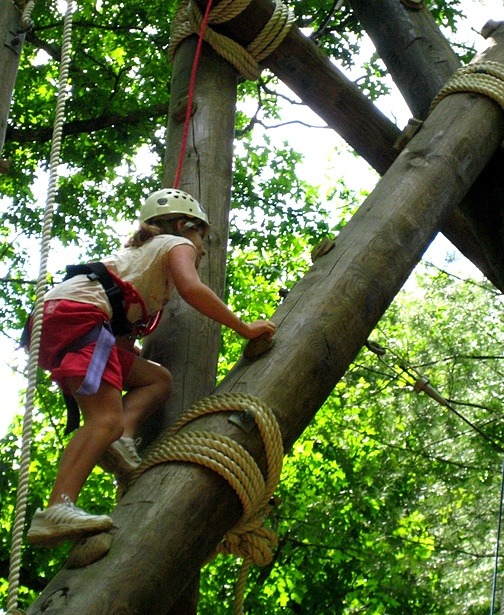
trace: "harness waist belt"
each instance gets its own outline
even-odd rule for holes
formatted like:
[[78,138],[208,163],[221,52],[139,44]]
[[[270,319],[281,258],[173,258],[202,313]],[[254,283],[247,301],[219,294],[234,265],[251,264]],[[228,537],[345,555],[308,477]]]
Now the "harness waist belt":
[[[76,352],[92,343],[96,342],[91,359],[84,379],[77,391],[78,394],[85,395],[93,395],[98,391],[104,370],[115,342],[115,337],[110,330],[110,323],[105,323],[97,325],[79,339],[73,342],[60,353],[61,361],[68,352]],[[67,425],[64,434],[68,434],[79,426],[79,409],[75,400],[72,396],[65,394],[64,397],[67,410]]]

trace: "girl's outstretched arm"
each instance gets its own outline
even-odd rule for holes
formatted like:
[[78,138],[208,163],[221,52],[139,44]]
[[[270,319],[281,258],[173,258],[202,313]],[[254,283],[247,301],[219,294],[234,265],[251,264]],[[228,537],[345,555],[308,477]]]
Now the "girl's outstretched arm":
[[204,315],[225,326],[232,329],[242,336],[248,339],[253,339],[262,335],[271,338],[276,330],[276,326],[273,322],[265,320],[257,320],[250,323],[246,323],[230,310],[222,300],[207,286],[201,281],[195,266],[196,258],[195,250],[186,243],[173,248],[167,255],[166,260],[175,285],[181,297],[190,305]]

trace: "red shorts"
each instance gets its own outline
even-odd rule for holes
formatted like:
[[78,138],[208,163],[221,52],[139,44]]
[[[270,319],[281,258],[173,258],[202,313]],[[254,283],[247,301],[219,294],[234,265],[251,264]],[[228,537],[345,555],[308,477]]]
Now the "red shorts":
[[[44,302],[44,308],[39,357],[39,365],[50,372],[52,380],[56,382],[65,393],[70,393],[64,381],[68,377],[85,377],[96,343],[92,343],[75,352],[67,352],[61,359],[61,354],[71,343],[76,341],[98,324],[106,322],[110,319],[105,313],[93,305],[79,302],[64,300],[53,300]],[[113,346],[111,353],[101,378],[122,392],[124,380],[130,372],[136,357],[135,353]]]

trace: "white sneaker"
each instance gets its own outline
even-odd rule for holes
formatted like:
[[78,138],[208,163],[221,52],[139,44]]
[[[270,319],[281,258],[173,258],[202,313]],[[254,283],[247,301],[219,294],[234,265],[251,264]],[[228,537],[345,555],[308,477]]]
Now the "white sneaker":
[[112,519],[105,515],[92,515],[76,507],[67,497],[64,503],[51,506],[45,510],[37,509],[27,534],[27,539],[32,545],[49,547],[58,545],[67,539],[76,539],[110,530],[113,524]]
[[119,477],[129,474],[135,470],[142,461],[138,454],[135,446],[140,440],[135,441],[131,438],[125,437],[121,437],[109,446],[107,450],[102,456],[98,463],[101,468]]

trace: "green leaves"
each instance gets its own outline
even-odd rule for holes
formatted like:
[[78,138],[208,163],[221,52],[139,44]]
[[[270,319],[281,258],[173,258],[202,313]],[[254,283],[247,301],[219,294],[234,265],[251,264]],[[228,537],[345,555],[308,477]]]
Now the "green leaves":
[[[429,267],[394,302],[372,336],[386,349],[380,357],[364,348],[308,429],[287,455],[278,494],[281,502],[269,518],[280,539],[271,565],[250,574],[246,604],[248,613],[373,614],[459,614],[462,601],[467,613],[487,612],[498,507],[501,453],[450,409],[414,389],[416,377],[424,375],[447,401],[498,445],[502,445],[502,298],[485,285],[462,281]],[[71,251],[73,259],[98,257],[122,243],[122,225],[134,221],[140,198],[159,184],[171,69],[166,53],[175,3],[132,1],[122,6],[106,0],[80,3],[75,19],[71,84],[54,223],[55,244],[64,253],[51,272],[57,277]],[[298,176],[302,155],[285,143],[275,146],[268,132],[257,137],[255,128],[281,123],[276,80],[266,72],[257,83],[240,83],[242,101],[238,118],[231,218],[227,300],[245,319],[268,318],[310,264],[310,252],[324,237],[336,237],[365,196],[346,187],[343,166],[325,194]],[[44,183],[36,180],[48,163],[63,20],[55,7],[36,6],[35,27],[24,47],[4,155],[12,161],[12,172],[2,176],[0,331],[10,336],[20,327],[33,299],[33,277],[31,261],[42,227]],[[64,409],[55,386],[40,374],[27,517],[45,502],[63,445]],[[353,65],[362,35],[350,7],[308,0],[294,4],[298,21],[329,56],[346,68]],[[2,576],[6,577],[17,485],[21,427],[18,420],[0,443],[0,516]],[[207,566],[202,579],[200,613],[217,615],[229,612],[239,563],[221,557]],[[28,604],[60,567],[67,548],[49,552],[23,547],[21,603]],[[97,468],[86,485],[81,504],[86,510],[102,512],[113,507],[115,490],[111,479]],[[374,99],[386,93],[383,69],[375,57],[364,59],[361,86]],[[219,377],[228,372],[243,348],[243,340],[225,330]],[[459,3],[429,2],[429,6],[444,25],[455,27]]]

